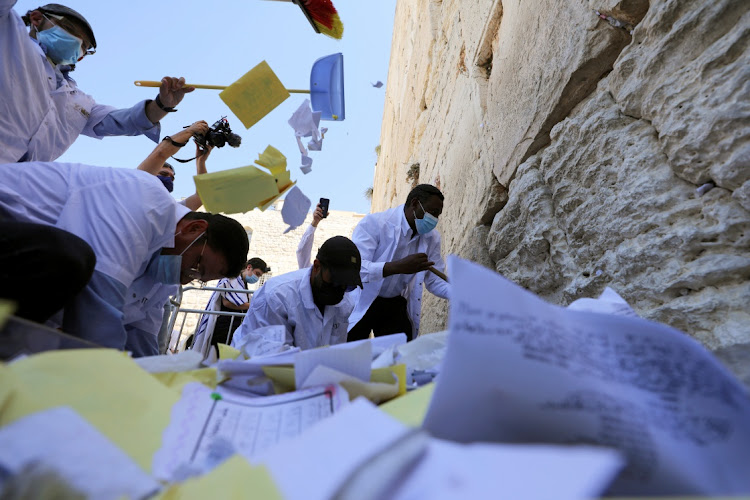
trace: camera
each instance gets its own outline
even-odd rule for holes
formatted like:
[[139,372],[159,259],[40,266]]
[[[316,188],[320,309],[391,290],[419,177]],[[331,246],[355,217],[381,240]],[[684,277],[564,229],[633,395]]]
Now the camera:
[[241,142],[241,137],[238,135],[233,133],[226,118],[227,117],[222,117],[211,126],[205,135],[199,135],[195,136],[195,142],[204,149],[208,146],[212,146],[220,148],[224,146],[228,143],[230,146],[236,148],[240,146]]

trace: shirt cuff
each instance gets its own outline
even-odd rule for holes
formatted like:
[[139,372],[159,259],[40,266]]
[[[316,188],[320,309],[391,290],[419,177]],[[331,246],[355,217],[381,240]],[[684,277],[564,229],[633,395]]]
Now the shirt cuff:
[[374,274],[378,279],[384,279],[383,273],[384,267],[386,263],[384,262],[376,262],[371,264],[371,270],[370,274]]
[[159,142],[160,134],[160,122],[152,123],[147,116],[146,111],[146,107],[151,100],[145,100],[135,105],[135,107],[140,107],[140,112],[135,115],[134,122],[137,128],[148,138],[157,143]]

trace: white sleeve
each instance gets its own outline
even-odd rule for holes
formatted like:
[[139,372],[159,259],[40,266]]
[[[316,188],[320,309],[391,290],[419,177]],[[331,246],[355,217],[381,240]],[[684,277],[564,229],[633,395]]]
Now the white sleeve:
[[316,228],[310,224],[304,232],[299,244],[296,252],[298,264],[299,269],[310,267],[312,264],[312,258],[311,254],[314,240],[314,235]]
[[380,229],[377,218],[371,215],[363,218],[355,228],[353,233],[352,240],[359,249],[361,257],[361,269],[360,273],[362,282],[367,283],[377,281],[383,279],[383,268],[386,262],[374,262],[373,260],[380,241]]

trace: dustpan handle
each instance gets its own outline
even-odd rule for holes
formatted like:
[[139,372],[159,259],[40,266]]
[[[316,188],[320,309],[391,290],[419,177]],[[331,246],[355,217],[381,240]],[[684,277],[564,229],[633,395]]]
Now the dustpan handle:
[[[202,89],[223,90],[227,88],[227,86],[198,84],[186,83],[184,87],[193,87],[197,89]],[[142,87],[157,87],[157,88],[161,86],[161,82],[157,81],[134,81],[134,85]],[[285,89],[290,93],[305,93],[309,94],[311,90],[299,89]]]

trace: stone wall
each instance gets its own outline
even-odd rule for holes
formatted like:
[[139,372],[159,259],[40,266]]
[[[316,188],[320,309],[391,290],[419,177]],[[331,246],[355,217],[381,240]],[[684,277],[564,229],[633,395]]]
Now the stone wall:
[[[271,269],[271,273],[266,274],[256,285],[248,285],[248,290],[256,289],[264,283],[266,279],[293,271],[298,269],[296,251],[302,235],[312,220],[312,213],[308,214],[305,223],[294,230],[284,234],[288,225],[283,222],[281,214],[283,199],[265,211],[254,210],[243,214],[230,215],[230,217],[238,221],[248,230],[252,232],[249,249],[248,258],[261,257]],[[351,212],[331,210],[328,217],[319,223],[315,233],[312,254],[313,260],[320,245],[328,238],[339,235],[351,237],[354,228],[364,215]],[[211,295],[210,291],[192,290],[185,293],[182,302],[183,308],[204,309]],[[187,314],[182,331],[184,336],[194,332],[199,316],[199,314]],[[183,318],[182,314],[178,319],[176,327],[179,331]],[[218,282],[209,282],[206,286],[215,287]]]
[[[550,301],[564,305],[577,298],[598,295],[606,285],[615,289],[643,316],[681,329],[713,349],[750,349],[750,18],[750,3],[746,0],[531,0],[400,0],[397,6],[379,158],[375,174],[373,211],[403,202],[411,186],[417,164],[419,181],[439,185],[447,199],[438,228],[443,236],[443,253],[467,257],[499,272]],[[423,333],[443,329],[447,307],[445,301],[431,297],[424,301]],[[715,187],[701,196],[695,190],[707,183]]]

